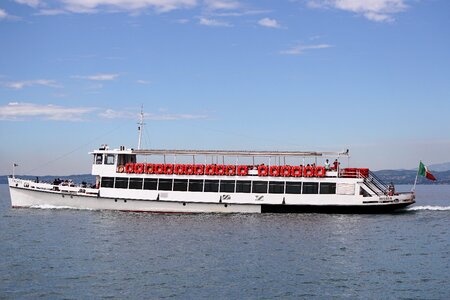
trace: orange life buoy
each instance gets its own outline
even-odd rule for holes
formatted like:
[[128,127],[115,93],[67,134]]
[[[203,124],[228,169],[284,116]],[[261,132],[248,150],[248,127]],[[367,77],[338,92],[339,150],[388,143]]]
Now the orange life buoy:
[[296,177],[300,177],[302,176],[302,172],[303,170],[302,166],[292,166],[291,169],[291,176]]
[[325,167],[321,166],[317,166],[315,169],[314,174],[317,177],[325,177],[326,171]]
[[200,164],[198,164],[194,166],[194,174],[199,175],[203,175],[204,173],[204,165]]
[[156,164],[155,167],[154,173],[157,174],[163,174],[164,172],[164,165],[162,164]]
[[259,166],[258,167],[258,176],[267,176],[268,174],[268,167],[265,165],[261,165]]
[[285,166],[281,166],[280,171],[281,176],[286,177],[290,176],[291,172],[291,167],[288,165],[283,165]]
[[194,166],[191,164],[187,164],[185,167],[185,174],[190,175],[194,174]]
[[181,164],[176,164],[174,169],[174,173],[179,175],[183,175],[185,172],[185,165]]
[[145,173],[148,174],[153,174],[155,169],[154,164],[146,164],[145,169]]
[[224,175],[225,173],[225,169],[226,169],[224,165],[216,165],[216,173],[214,174],[219,175]]
[[136,163],[134,166],[134,173],[138,174],[142,174],[144,171],[144,164],[142,163]]
[[123,173],[125,171],[125,167],[123,165],[119,165],[117,169],[118,174],[119,173]]
[[205,172],[205,174],[210,175],[215,175],[216,171],[216,166],[211,164],[210,165],[206,165]]
[[237,168],[237,174],[240,176],[244,176],[248,175],[248,166],[244,165],[239,165]]
[[226,175],[230,176],[234,176],[236,172],[236,166],[232,165],[227,165],[226,168]]
[[280,170],[279,166],[270,166],[269,171],[270,176],[279,176],[280,174]]
[[307,165],[309,166],[304,167],[303,172],[303,176],[306,177],[313,177],[314,175],[314,167]]
[[173,174],[173,164],[165,164],[164,167],[164,173],[169,175]]
[[126,173],[134,173],[134,164],[132,163],[128,163],[125,165],[125,169]]

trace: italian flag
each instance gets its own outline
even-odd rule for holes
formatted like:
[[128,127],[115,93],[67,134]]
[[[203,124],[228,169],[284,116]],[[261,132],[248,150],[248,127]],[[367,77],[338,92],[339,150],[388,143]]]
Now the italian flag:
[[428,179],[434,181],[436,181],[436,178],[431,174],[426,166],[420,161],[418,173],[420,175],[427,178]]

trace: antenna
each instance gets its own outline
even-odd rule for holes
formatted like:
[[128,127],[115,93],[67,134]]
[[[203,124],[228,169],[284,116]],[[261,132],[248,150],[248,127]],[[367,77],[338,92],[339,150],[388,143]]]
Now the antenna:
[[140,120],[138,124],[138,144],[137,149],[139,150],[141,149],[142,133],[145,122],[144,124],[144,118],[143,105],[141,105]]

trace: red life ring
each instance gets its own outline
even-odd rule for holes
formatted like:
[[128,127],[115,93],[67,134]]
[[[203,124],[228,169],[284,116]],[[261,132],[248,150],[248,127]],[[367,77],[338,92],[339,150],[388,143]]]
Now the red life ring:
[[119,173],[123,173],[125,171],[125,167],[123,165],[119,165],[117,168],[117,172]]
[[145,173],[148,174],[153,174],[155,169],[154,164],[146,164],[145,169]]
[[144,164],[142,163],[136,163],[134,166],[134,173],[138,174],[142,174],[144,171]]
[[226,168],[226,175],[230,176],[234,176],[236,173],[236,166],[232,165],[227,165]]
[[314,175],[317,177],[325,177],[326,171],[325,167],[321,166],[317,166],[315,169]]
[[174,171],[173,164],[165,164],[164,167],[164,173],[169,175],[173,174],[173,169]]
[[194,166],[194,174],[197,175],[203,175],[204,173],[204,165],[200,164],[198,164]]
[[258,176],[267,176],[268,174],[268,167],[265,165],[261,165],[259,166],[258,167]]
[[225,173],[225,169],[226,169],[224,165],[216,165],[216,173],[214,174],[219,175],[224,175]]
[[305,168],[304,166],[303,172],[303,176],[306,177],[313,177],[314,175],[314,167],[310,166],[306,166]]
[[134,173],[134,164],[132,163],[128,163],[125,165],[125,169],[126,173]]
[[296,177],[301,177],[302,175],[302,170],[303,172],[302,166],[292,166],[291,169],[291,176]]
[[194,166],[191,164],[187,164],[185,167],[185,174],[190,175],[194,174]]
[[290,176],[291,172],[291,167],[288,165],[283,165],[285,166],[281,166],[280,171],[281,176],[286,177]]
[[244,165],[239,165],[237,168],[237,174],[240,176],[244,176],[248,175],[248,166]]
[[270,176],[279,176],[280,174],[280,170],[279,166],[270,166],[269,171]]
[[154,173],[157,174],[163,174],[164,172],[164,165],[162,164],[157,164],[155,165],[155,169]]
[[206,175],[215,175],[216,171],[216,166],[214,165],[209,164],[211,165],[206,165],[205,172]]
[[181,164],[176,164],[174,169],[174,173],[179,175],[183,175],[185,172],[185,165]]

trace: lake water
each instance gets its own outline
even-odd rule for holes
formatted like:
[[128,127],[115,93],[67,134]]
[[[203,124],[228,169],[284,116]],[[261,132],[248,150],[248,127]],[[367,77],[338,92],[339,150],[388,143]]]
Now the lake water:
[[[0,185],[0,298],[43,298],[88,299],[92,298],[199,299],[296,299],[300,298],[315,299],[450,299],[450,185],[417,186],[417,204],[403,213],[379,215],[273,214],[258,215],[240,214],[223,215],[215,214],[174,215],[57,209],[11,209],[7,185]],[[410,188],[402,185],[403,190]]]

